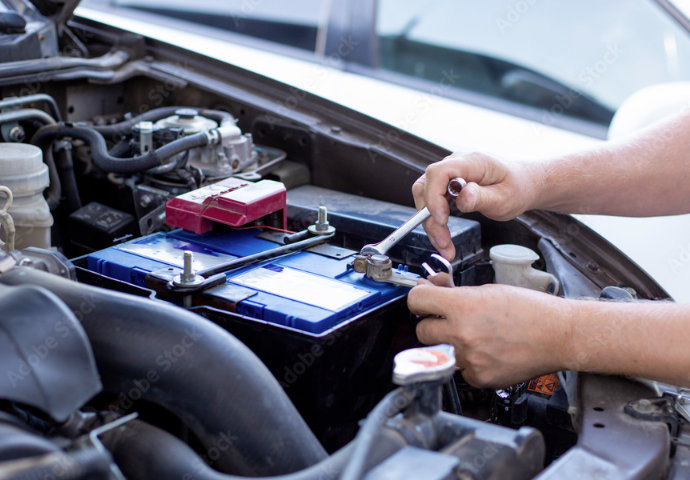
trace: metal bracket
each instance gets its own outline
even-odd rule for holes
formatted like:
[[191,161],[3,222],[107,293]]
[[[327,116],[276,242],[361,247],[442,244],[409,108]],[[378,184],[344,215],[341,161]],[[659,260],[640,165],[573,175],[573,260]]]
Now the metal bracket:
[[671,398],[674,402],[674,407],[677,413],[683,417],[687,422],[690,422],[690,389],[684,388],[680,388],[676,391],[667,391],[663,392],[662,398]]
[[677,397],[666,396],[661,397],[645,398],[629,402],[624,408],[624,412],[634,418],[650,421],[662,422],[667,424],[673,437],[677,436],[679,428],[679,422],[678,413],[676,410]]

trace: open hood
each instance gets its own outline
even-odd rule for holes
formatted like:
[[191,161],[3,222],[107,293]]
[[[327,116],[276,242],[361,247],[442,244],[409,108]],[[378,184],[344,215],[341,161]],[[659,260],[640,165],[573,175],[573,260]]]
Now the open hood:
[[29,0],[37,9],[42,15],[52,20],[57,26],[59,31],[61,31],[66,22],[70,19],[74,11],[79,4],[81,0]]
[[58,40],[62,35],[66,21],[70,18],[80,0],[0,0],[0,63],[44,58],[57,56],[59,52],[59,44]]

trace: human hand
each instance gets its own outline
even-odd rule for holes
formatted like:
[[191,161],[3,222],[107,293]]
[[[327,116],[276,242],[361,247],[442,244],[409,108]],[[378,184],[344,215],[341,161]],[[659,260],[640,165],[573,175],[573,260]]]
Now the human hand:
[[462,369],[465,380],[476,387],[504,387],[543,374],[564,369],[570,354],[569,302],[560,298],[523,288],[493,284],[476,287],[449,288],[437,286],[427,281],[422,281],[409,292],[408,305],[411,312],[425,317],[417,326],[417,337],[424,344],[451,343],[455,348],[457,366]]
[[531,174],[532,170],[525,166],[524,168],[510,167],[493,157],[479,153],[454,153],[442,160],[428,166],[425,173],[413,185],[412,190],[416,207],[420,209],[427,205],[432,216],[423,224],[431,242],[441,255],[450,260],[454,260],[455,252],[447,225],[450,209],[446,197],[448,183],[452,178],[461,177],[468,182],[455,201],[461,212],[479,212],[491,219],[500,220],[508,220],[517,216],[529,208],[532,202],[535,181]]

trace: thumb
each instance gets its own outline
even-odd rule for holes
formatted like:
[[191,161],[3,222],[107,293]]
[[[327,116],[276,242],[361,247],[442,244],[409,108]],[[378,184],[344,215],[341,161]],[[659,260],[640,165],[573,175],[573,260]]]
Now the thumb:
[[506,201],[494,186],[481,186],[474,182],[471,182],[464,188],[458,197],[456,203],[461,212],[467,213],[472,212],[479,212],[493,219],[493,214],[504,207],[503,203]]

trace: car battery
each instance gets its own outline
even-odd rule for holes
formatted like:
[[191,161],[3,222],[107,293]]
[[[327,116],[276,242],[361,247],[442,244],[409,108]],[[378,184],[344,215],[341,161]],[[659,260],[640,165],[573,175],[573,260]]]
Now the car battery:
[[[373,309],[391,300],[403,297],[408,289],[385,283],[375,282],[355,272],[348,266],[352,252],[332,247],[292,253],[228,272],[226,284],[215,287],[205,292],[208,301],[252,318],[318,335],[357,314]],[[198,235],[181,230],[151,235],[90,254],[88,258],[88,267],[91,271],[138,286],[150,286],[149,278],[162,270],[180,271],[185,250],[193,252],[195,270],[202,270],[232,259],[257,253],[276,247],[276,243],[261,238],[261,230],[250,229]]]
[[[415,332],[417,320],[408,310],[406,300],[407,288],[371,281],[347,267],[363,244],[380,241],[416,211],[412,208],[311,186],[291,189],[287,195],[288,227],[299,231],[315,221],[319,205],[328,206],[328,219],[337,230],[330,243],[227,271],[225,283],[194,297],[190,309],[232,333],[252,350],[270,370],[327,450],[333,451],[352,439],[357,431],[357,424],[393,386],[391,380],[394,355],[402,350],[419,345]],[[183,252],[188,249],[194,253],[194,267],[196,271],[280,246],[285,235],[256,229],[234,230],[220,228],[202,235],[180,230],[154,234],[108,248],[77,260],[79,281],[147,296],[152,288],[151,279],[160,277],[162,272],[180,273],[183,263]],[[458,255],[454,263],[457,285],[480,284],[492,268],[482,262],[481,232],[478,221],[454,217],[449,220],[449,227]],[[403,239],[390,253],[395,263],[403,261],[415,272],[421,272],[420,264],[434,251],[420,227]],[[160,284],[156,284],[156,296],[166,298]]]

